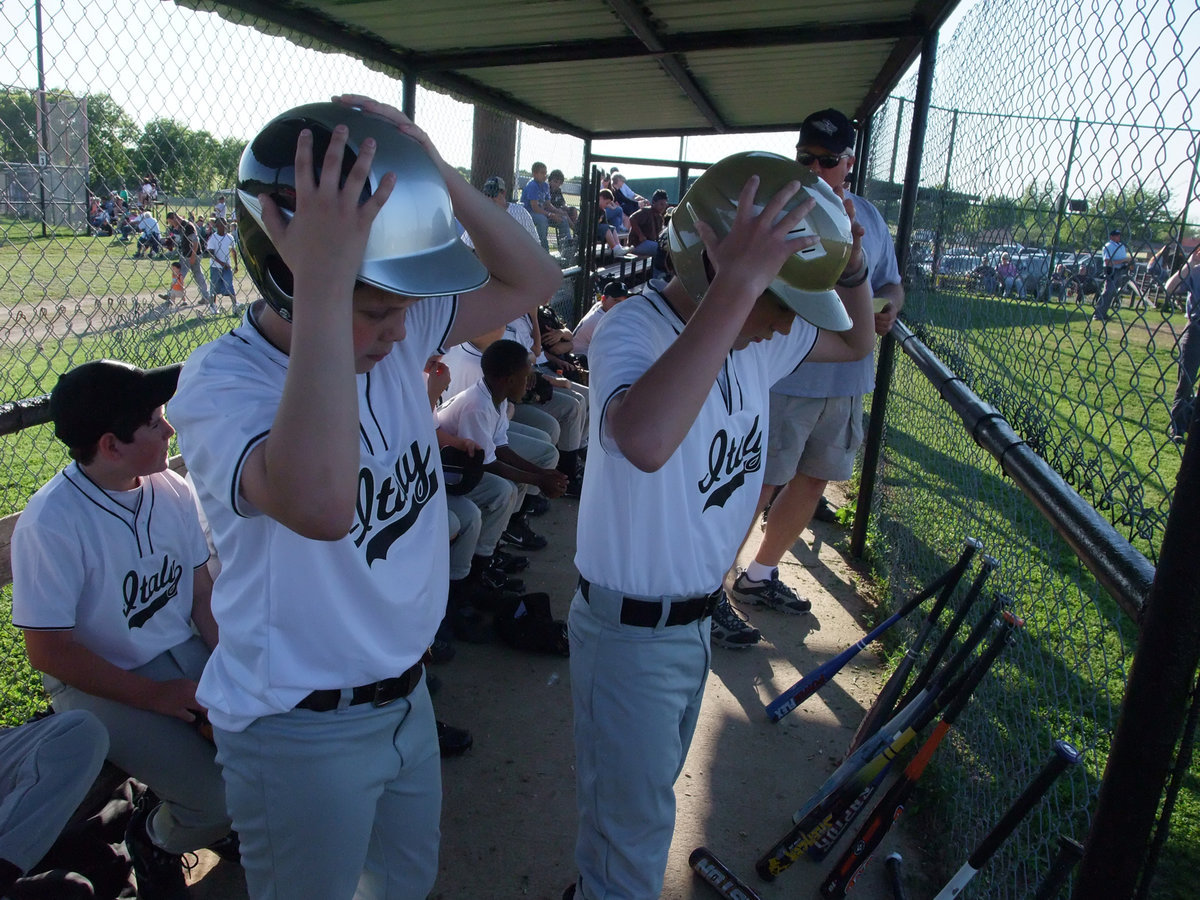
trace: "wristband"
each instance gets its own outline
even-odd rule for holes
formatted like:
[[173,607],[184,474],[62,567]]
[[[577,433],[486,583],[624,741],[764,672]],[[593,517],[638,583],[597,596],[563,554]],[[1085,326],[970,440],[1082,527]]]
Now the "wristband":
[[838,287],[851,288],[861,286],[867,279],[869,274],[869,268],[864,259],[861,269],[848,275],[845,273],[840,277],[836,283]]

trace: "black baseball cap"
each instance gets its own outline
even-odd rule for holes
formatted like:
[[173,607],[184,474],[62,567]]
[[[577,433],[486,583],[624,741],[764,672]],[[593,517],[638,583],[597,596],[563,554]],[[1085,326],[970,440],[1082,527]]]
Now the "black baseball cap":
[[801,125],[799,142],[797,146],[817,146],[824,147],[832,153],[841,153],[854,147],[855,141],[855,130],[847,117],[839,110],[828,108],[814,113],[807,117]]
[[1117,228],[1110,229],[1110,237],[1116,235],[1114,236],[1119,236],[1122,234],[1121,229]]
[[153,411],[167,402],[175,393],[182,364],[145,370],[121,361],[103,359],[83,364],[61,375],[50,396],[50,410],[56,437],[70,448],[89,447],[106,433],[134,428],[148,420]]
[[610,297],[620,297],[622,298],[630,296],[630,292],[624,282],[617,280],[613,280],[606,283],[602,290],[603,295]]

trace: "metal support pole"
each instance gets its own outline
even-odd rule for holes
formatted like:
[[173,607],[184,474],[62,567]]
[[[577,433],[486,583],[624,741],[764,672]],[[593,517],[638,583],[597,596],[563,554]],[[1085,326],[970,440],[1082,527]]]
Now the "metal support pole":
[[[919,187],[921,162],[930,105],[937,50],[938,34],[934,32],[927,35],[923,42],[906,170],[896,237],[896,254],[900,273],[906,272]],[[859,487],[851,544],[851,554],[860,559],[865,550],[869,514],[881,452],[883,426],[895,357],[894,338],[889,332],[881,341]]]
[[[898,103],[895,132],[893,138],[893,142],[892,153],[888,179],[890,185],[895,183],[898,154],[904,110],[906,102],[905,98],[900,97]],[[885,210],[885,219],[891,220],[890,210]]]
[[1200,662],[1200,560],[1195,551],[1195,537],[1200,531],[1200,441],[1193,431],[1186,445],[1154,579],[1143,611],[1139,637],[1086,848],[1073,893],[1074,900],[1094,900],[1099,897],[1128,898],[1134,894],[1179,735],[1184,724],[1188,700]]
[[416,118],[415,110],[418,79],[412,72],[405,72],[402,81],[402,110],[409,119],[415,122]]
[[1061,237],[1061,229],[1064,219],[1069,196],[1073,163],[1077,145],[1080,121],[1077,116],[1074,120],[1072,139],[1062,185],[1062,189],[1059,199],[1054,235],[1049,262],[1048,275],[1053,272],[1058,254]]
[[[933,252],[933,261],[935,265],[942,255],[945,221],[946,196],[949,189],[950,180],[952,169],[952,161],[955,144],[959,112],[956,108],[952,115],[951,130],[942,185],[940,191],[940,200]],[[937,272],[933,271],[932,275],[935,286],[937,282]]]
[[49,163],[48,116],[45,94],[45,75],[44,75],[42,10],[40,0],[35,0],[36,59],[37,75],[36,117],[38,153],[38,169],[39,205],[42,237],[48,237],[45,180],[45,170]]
[[869,156],[873,126],[875,116],[871,115],[863,125],[859,132],[858,139],[858,145],[856,149],[856,160],[854,166],[854,183],[852,187],[853,192],[861,196],[864,195],[867,179],[866,173],[869,163]]
[[580,271],[574,286],[574,313],[576,322],[590,306],[593,280],[596,265],[594,248],[596,237],[598,212],[597,197],[599,189],[599,173],[594,170],[592,141],[589,137],[583,143],[583,161],[580,190],[580,208],[576,238]]

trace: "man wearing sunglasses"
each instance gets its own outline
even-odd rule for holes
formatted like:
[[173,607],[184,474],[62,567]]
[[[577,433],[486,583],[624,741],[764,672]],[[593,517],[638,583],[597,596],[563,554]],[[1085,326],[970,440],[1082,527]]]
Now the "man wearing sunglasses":
[[[826,520],[833,517],[822,496],[827,482],[849,480],[862,435],[862,397],[874,387],[873,353],[862,360],[843,363],[805,363],[771,388],[768,452],[764,482],[758,505],[759,513],[771,502],[762,541],[753,561],[736,578],[728,594],[743,605],[765,605],[785,613],[806,613],[812,605],[779,579],[778,563],[815,516]],[[881,336],[889,333],[905,300],[892,239],[883,217],[869,202],[847,191],[854,204],[857,219],[865,228],[862,246],[869,264],[869,276],[875,299],[875,332]],[[846,116],[834,108],[811,114],[802,124],[796,159],[834,188],[842,187],[854,163],[855,130]],[[745,638],[723,646],[745,646],[754,642]],[[748,636],[757,639],[757,630],[747,625]]]

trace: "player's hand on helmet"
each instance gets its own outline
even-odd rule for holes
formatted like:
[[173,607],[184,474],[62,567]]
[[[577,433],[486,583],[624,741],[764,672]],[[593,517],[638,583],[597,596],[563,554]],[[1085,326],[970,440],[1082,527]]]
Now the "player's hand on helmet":
[[290,222],[286,222],[278,206],[265,194],[258,196],[263,208],[263,224],[272,242],[296,277],[297,283],[311,283],[318,280],[332,284],[353,284],[375,217],[389,197],[397,179],[394,173],[387,173],[369,198],[360,205],[359,200],[369,175],[376,148],[374,138],[364,139],[343,187],[338,184],[349,129],[341,123],[334,128],[322,164],[322,172],[328,174],[318,182],[315,177],[313,162],[313,135],[310,129],[302,130],[298,139],[295,158],[295,212]]
[[174,679],[157,683],[151,702],[151,707],[153,711],[191,723],[196,719],[195,711],[206,709],[196,699],[197,682],[187,679]]
[[368,113],[379,116],[393,122],[401,132],[417,141],[435,161],[440,161],[440,156],[427,133],[415,124],[399,109],[389,104],[382,103],[364,95],[346,93],[330,98],[335,102],[359,108]]
[[773,196],[759,212],[755,207],[755,199],[760,181],[757,175],[750,177],[742,188],[738,201],[738,211],[728,234],[721,240],[709,225],[696,217],[696,228],[705,246],[709,261],[717,275],[730,278],[732,283],[742,285],[755,299],[769,286],[791,255],[820,242],[815,235],[795,237],[790,234],[814,208],[816,202],[809,196],[781,217],[785,206],[803,187],[800,181],[791,181]]

